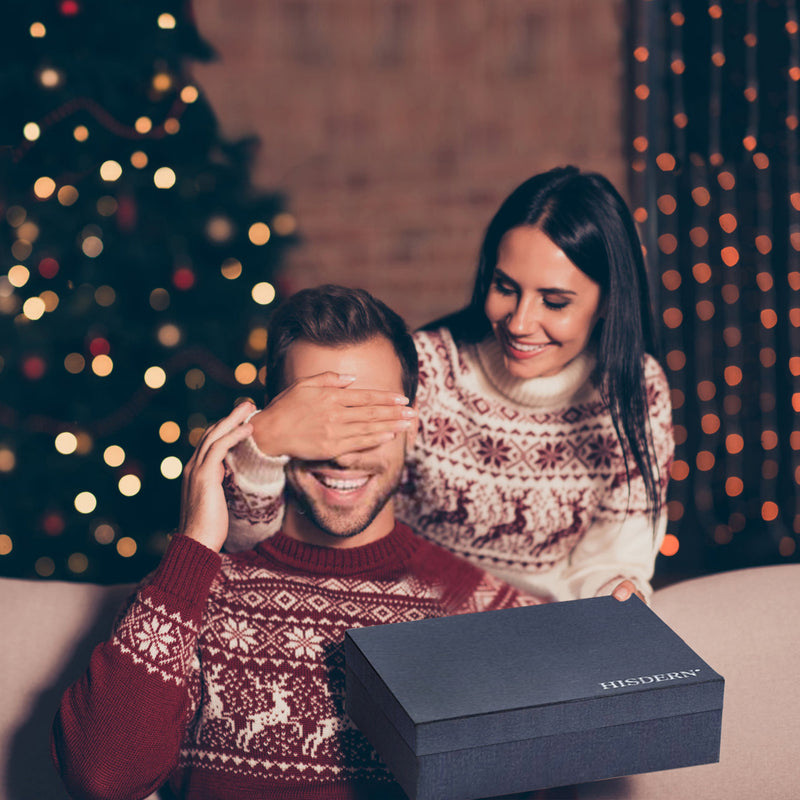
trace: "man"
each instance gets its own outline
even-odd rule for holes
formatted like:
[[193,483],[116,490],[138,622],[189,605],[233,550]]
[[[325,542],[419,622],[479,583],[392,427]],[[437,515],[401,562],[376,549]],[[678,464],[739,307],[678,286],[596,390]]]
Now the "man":
[[[112,638],[96,648],[86,675],[65,693],[53,729],[52,754],[70,792],[77,798],[142,798],[167,781],[177,797],[337,799],[392,796],[400,791],[378,757],[344,712],[343,635],[348,628],[537,603],[417,535],[394,519],[392,496],[401,478],[405,450],[417,431],[413,413],[375,445],[326,462],[295,459],[287,464],[286,512],[282,531],[244,553],[219,555],[229,527],[223,484],[226,452],[251,434],[252,403],[244,403],[208,429],[185,470],[180,528],[156,571],[132,599]],[[366,293],[329,286],[297,293],[275,313],[270,327],[267,388],[271,398],[291,383],[329,371],[345,376],[353,391],[414,402],[417,362],[413,343],[401,318]]]

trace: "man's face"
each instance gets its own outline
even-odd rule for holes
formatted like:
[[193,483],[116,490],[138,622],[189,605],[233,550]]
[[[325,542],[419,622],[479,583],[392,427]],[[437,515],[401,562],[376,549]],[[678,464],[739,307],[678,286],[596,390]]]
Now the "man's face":
[[[333,546],[352,546],[363,544],[387,534],[395,526],[391,500],[401,478],[406,449],[416,431],[414,427],[410,433],[399,433],[391,440],[377,447],[351,454],[339,460],[315,462],[292,459],[285,469],[289,503],[287,510],[286,531],[302,533],[305,540]],[[285,360],[285,384],[328,371],[357,376],[350,388],[384,390],[404,395],[401,364],[389,340],[380,336],[363,343],[338,347],[324,347],[300,340],[291,346]]]

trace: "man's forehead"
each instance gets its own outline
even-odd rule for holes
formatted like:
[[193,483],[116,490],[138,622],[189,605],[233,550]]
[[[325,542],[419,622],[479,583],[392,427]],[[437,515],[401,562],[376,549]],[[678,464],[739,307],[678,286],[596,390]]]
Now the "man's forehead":
[[351,388],[374,389],[403,392],[402,366],[391,342],[383,336],[378,336],[364,342],[332,346],[315,344],[306,340],[298,340],[289,347],[285,361],[285,376],[287,385],[298,379],[311,377],[328,371],[343,374],[355,375],[356,379],[350,386]]

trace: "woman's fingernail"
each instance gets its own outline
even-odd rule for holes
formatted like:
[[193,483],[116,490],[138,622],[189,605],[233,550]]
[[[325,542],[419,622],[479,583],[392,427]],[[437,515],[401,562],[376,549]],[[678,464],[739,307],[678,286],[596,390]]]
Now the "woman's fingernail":
[[402,409],[401,416],[405,418],[415,418],[417,415],[417,410],[411,407],[407,407]]
[[355,380],[357,376],[350,374],[339,374],[339,379],[343,381],[346,381],[351,382]]
[[400,396],[399,395],[394,397],[394,402],[397,404],[404,405],[408,405],[409,401],[408,397]]

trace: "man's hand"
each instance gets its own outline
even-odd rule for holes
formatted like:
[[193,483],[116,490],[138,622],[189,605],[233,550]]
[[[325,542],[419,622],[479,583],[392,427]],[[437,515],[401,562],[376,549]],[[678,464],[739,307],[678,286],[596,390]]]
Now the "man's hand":
[[372,448],[409,429],[416,412],[401,395],[387,391],[347,388],[356,377],[327,372],[296,381],[274,398],[266,408],[253,417],[253,438],[258,448],[268,456],[290,456],[297,459],[320,461],[336,458],[343,454]]
[[228,451],[251,433],[254,427],[244,419],[256,409],[252,402],[242,402],[227,416],[209,427],[204,434],[185,468],[183,477],[181,510],[179,532],[218,552],[224,544],[228,531],[228,513],[222,483],[224,475],[224,458]]

